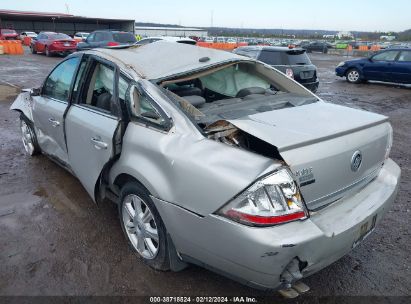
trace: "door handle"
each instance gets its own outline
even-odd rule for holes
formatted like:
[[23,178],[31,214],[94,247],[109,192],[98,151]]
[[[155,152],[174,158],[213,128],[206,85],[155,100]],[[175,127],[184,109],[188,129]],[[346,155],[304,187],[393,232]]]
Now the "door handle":
[[93,144],[95,148],[99,150],[103,149],[107,149],[108,148],[108,144],[102,141],[100,137],[93,137],[90,139],[92,144]]
[[61,123],[53,118],[49,118],[48,121],[53,125],[51,126],[56,127],[60,125],[60,124]]

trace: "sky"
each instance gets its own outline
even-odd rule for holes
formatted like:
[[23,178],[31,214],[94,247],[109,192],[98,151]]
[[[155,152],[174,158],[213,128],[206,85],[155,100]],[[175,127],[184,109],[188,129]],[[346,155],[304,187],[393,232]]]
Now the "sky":
[[313,29],[347,31],[402,31],[411,28],[411,0],[405,0],[287,0],[193,0],[189,1],[177,0],[50,0],[0,0],[0,9],[23,10],[68,13],[83,16],[93,17],[134,19],[138,22],[149,22],[201,27],[210,26],[213,18],[213,26],[225,27],[303,29]]

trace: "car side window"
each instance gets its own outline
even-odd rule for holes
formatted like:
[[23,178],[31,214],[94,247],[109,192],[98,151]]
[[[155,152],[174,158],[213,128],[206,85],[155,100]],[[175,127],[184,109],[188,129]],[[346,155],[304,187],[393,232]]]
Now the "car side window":
[[376,55],[373,57],[372,58],[373,61],[394,61],[398,54],[398,51],[387,51]]
[[405,62],[411,62],[411,51],[402,51],[398,59],[398,61]]
[[79,57],[73,57],[63,62],[55,68],[46,80],[43,88],[42,95],[59,100],[63,101],[67,101],[69,97],[69,92],[72,81],[79,61]]
[[101,41],[112,41],[114,40],[112,34],[108,32],[104,32],[106,33],[103,33],[103,38],[102,38],[103,40]]
[[94,37],[94,41],[104,41],[104,33],[98,32],[97,32]]
[[95,33],[93,33],[91,34],[87,37],[87,42],[94,42]]
[[87,82],[84,86],[80,100],[80,103],[91,107],[96,108],[101,111],[110,114],[117,115],[117,108],[115,103],[116,101],[114,94],[115,74],[114,68],[110,66],[97,61],[93,62],[87,78]]
[[76,100],[80,89],[81,89],[80,82],[80,80],[84,78],[84,75],[86,71],[86,67],[88,62],[87,58],[84,58],[81,62],[76,77],[73,88],[73,91],[71,100]]
[[284,64],[282,58],[282,54],[281,52],[273,51],[266,51],[264,50],[260,53],[259,60],[269,65],[280,65]]

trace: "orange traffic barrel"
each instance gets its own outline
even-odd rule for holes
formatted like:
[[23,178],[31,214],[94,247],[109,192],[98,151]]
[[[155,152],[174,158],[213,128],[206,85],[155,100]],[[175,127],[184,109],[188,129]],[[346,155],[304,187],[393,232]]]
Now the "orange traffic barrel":
[[19,40],[17,40],[15,41],[16,45],[16,53],[17,55],[21,55],[24,54],[24,50],[22,44],[23,43]]
[[10,53],[9,48],[9,44],[7,40],[2,40],[1,42],[3,46],[4,50],[4,54],[8,54]]
[[25,38],[24,36],[23,42],[25,46],[30,46],[31,42],[31,40],[32,38],[27,36]]
[[8,40],[7,43],[9,46],[9,54],[12,55],[16,54],[16,45],[14,40]]

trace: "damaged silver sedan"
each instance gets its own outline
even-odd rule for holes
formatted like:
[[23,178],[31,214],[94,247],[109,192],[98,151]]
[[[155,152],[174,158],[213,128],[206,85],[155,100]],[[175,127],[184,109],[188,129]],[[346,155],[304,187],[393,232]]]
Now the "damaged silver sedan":
[[41,87],[19,95],[11,108],[20,112],[23,145],[29,155],[45,154],[75,175],[97,204],[108,198],[118,204],[121,226],[132,249],[150,266],[159,270],[182,270],[190,263],[195,263],[256,288],[277,289],[295,287],[299,280],[316,272],[344,256],[370,234],[394,201],[400,178],[400,169],[389,157],[392,141],[392,129],[386,116],[326,103],[296,82],[264,63],[230,53],[187,45],[164,42],[157,42],[139,47],[135,46],[122,49],[97,49],[69,56],[50,73]]

